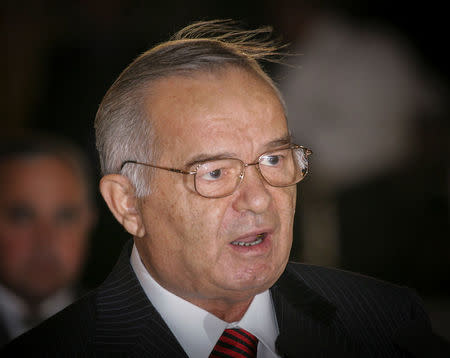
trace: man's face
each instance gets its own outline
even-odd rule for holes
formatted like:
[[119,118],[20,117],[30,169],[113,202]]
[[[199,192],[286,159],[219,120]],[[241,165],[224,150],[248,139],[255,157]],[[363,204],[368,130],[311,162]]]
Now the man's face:
[[68,166],[57,159],[47,156],[36,156],[34,157],[7,160],[0,165],[0,282],[11,289],[17,294],[32,302],[38,302],[52,294],[57,290],[72,283],[78,274],[84,257],[84,253],[91,221],[91,215],[83,182],[73,172]]
[[[217,199],[204,198],[194,191],[193,176],[157,170],[151,182],[151,194],[139,203],[146,233],[135,241],[144,263],[154,278],[167,289],[194,303],[213,300],[232,301],[246,300],[271,286],[283,271],[287,262],[291,246],[293,218],[296,194],[296,187],[277,188],[269,186],[260,176],[255,167],[246,168],[245,179],[232,195]],[[256,76],[238,68],[230,68],[220,72],[199,74],[193,77],[173,77],[159,81],[153,88],[149,99],[148,110],[154,124],[161,154],[157,164],[174,168],[189,169],[189,163],[210,158],[230,157],[238,158],[247,163],[253,162],[264,152],[281,147],[288,138],[288,131],[282,105],[271,87]],[[261,243],[247,247],[231,244],[236,241],[253,242],[258,239],[258,235],[264,239]]]

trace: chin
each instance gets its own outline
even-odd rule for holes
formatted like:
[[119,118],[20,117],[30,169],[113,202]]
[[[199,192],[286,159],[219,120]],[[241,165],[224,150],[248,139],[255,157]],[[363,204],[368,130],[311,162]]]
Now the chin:
[[260,270],[251,270],[237,273],[234,277],[230,277],[230,281],[227,282],[233,282],[232,286],[234,289],[242,291],[251,291],[255,294],[260,293],[268,289],[275,283],[279,276],[278,271],[272,268],[266,267]]

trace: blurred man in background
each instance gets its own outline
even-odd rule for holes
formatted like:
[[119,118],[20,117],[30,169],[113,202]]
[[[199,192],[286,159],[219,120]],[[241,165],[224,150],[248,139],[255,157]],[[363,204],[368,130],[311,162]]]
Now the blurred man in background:
[[46,136],[22,136],[1,141],[0,147],[0,346],[57,312],[75,300],[80,294],[77,281],[84,262],[89,233],[92,227],[94,216],[87,166],[81,153],[71,144],[63,140]]

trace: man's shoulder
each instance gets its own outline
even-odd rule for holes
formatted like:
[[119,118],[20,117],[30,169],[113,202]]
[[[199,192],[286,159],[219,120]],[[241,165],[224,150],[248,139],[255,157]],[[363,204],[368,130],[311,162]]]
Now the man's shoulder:
[[19,356],[19,353],[24,354],[32,353],[38,356],[45,351],[44,355],[53,356],[58,353],[66,351],[70,347],[72,352],[75,346],[81,355],[93,335],[94,329],[96,290],[88,293],[61,311],[34,328],[15,339],[11,342],[0,352],[2,356]]
[[429,320],[423,306],[423,302],[413,289],[357,273],[339,269],[299,263],[289,263],[285,272],[293,281],[297,280],[335,307],[337,317],[344,322],[351,322],[356,328],[360,325],[371,325],[378,327],[389,325],[395,321],[397,325],[410,320],[423,322],[428,327]]
[[362,274],[341,269],[316,265],[293,262],[289,262],[286,269],[287,273],[296,278],[301,280],[313,289],[318,289],[328,296],[328,291],[332,290],[336,296],[340,294],[335,289],[342,290],[341,294],[350,293],[346,291],[350,289],[352,293],[363,292],[377,292],[385,294],[390,294],[394,296],[415,295],[414,291],[408,287],[402,286]]
[[[448,344],[432,332],[429,319],[417,294],[411,289],[360,274],[338,269],[298,263],[289,263],[285,271],[272,290],[275,306],[286,336],[295,340],[296,335],[310,336],[313,342],[318,336],[322,345],[327,331],[332,338],[335,334],[342,335],[343,342],[349,343],[345,350],[357,352],[356,356],[372,356],[375,351],[381,356],[403,356],[399,352],[408,351],[418,357],[444,357],[449,350]],[[289,347],[289,340],[280,340],[279,343]],[[286,327],[290,328],[294,333],[290,335],[286,331]],[[333,347],[334,338],[328,342]]]

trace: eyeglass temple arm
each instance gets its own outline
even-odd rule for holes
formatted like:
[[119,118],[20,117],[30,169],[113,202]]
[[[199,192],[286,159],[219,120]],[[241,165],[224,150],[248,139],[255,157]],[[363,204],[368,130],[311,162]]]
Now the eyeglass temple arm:
[[142,165],[154,168],[165,170],[181,174],[192,175],[197,173],[193,171],[185,171],[180,169],[164,167],[140,162],[132,160],[126,160],[128,161],[124,161],[121,165],[120,170],[122,170],[125,165],[131,163],[131,164],[135,164]]

